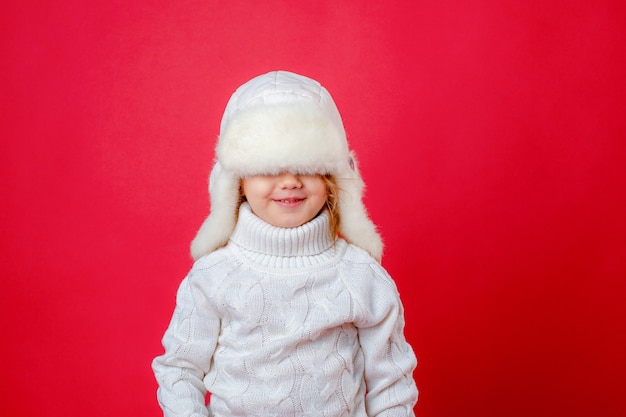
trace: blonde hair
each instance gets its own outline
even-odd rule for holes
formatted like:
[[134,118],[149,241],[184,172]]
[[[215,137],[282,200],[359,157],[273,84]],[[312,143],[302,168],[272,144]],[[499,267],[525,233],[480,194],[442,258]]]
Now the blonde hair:
[[322,176],[326,185],[327,193],[327,198],[325,206],[329,214],[331,236],[334,241],[339,237],[339,233],[341,225],[341,220],[339,208],[339,194],[340,190],[335,179],[332,175],[328,174]]

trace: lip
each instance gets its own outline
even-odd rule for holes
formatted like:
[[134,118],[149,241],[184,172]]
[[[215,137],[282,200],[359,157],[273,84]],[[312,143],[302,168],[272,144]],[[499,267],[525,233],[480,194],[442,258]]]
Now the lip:
[[283,198],[276,198],[272,200],[274,203],[281,207],[286,208],[293,208],[297,207],[303,203],[305,199],[306,198],[300,197],[287,197]]

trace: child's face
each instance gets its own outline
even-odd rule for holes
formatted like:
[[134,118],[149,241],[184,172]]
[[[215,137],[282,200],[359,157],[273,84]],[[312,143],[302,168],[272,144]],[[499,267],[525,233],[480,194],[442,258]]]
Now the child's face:
[[279,175],[263,175],[247,177],[242,180],[242,186],[243,192],[254,214],[266,222],[274,226],[286,228],[297,227],[313,219],[325,205],[327,198],[326,183],[320,175],[301,175],[284,173]]

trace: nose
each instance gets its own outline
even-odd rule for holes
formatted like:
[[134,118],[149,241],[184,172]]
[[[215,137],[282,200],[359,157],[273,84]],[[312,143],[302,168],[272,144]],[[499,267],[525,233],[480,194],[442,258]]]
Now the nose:
[[302,187],[302,183],[299,177],[299,175],[290,173],[284,173],[279,175],[279,184],[280,188],[287,189],[294,189]]

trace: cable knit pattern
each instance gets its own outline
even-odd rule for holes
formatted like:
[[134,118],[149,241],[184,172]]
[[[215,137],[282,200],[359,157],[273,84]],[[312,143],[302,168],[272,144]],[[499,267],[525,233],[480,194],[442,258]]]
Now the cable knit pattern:
[[[174,316],[163,339],[165,354],[156,358],[152,364],[159,384],[158,398],[166,416],[328,416],[412,416],[417,393],[411,374],[416,364],[415,357],[403,334],[403,311],[395,285],[383,268],[363,250],[340,239],[335,242],[330,238],[328,215],[324,212],[307,224],[293,229],[276,228],[257,218],[244,203],[240,210],[238,223],[227,246],[198,260],[179,288]],[[203,405],[207,390],[212,393],[209,407]]]

